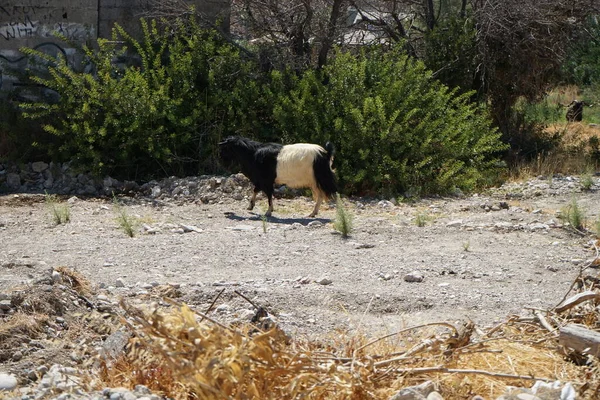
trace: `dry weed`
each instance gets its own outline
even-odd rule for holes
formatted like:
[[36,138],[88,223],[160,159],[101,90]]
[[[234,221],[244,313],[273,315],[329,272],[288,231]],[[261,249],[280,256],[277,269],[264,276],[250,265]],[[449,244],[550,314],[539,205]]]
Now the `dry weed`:
[[164,312],[140,310],[126,307],[134,331],[138,333],[127,356],[104,371],[104,380],[113,385],[132,385],[143,383],[176,399],[191,398],[216,399],[221,398],[288,399],[303,398],[326,399],[387,399],[401,388],[431,380],[437,384],[442,395],[448,399],[465,398],[478,394],[494,398],[502,394],[508,385],[530,387],[536,379],[551,381],[560,380],[581,387],[585,381],[586,369],[566,361],[556,349],[556,339],[537,324],[514,318],[474,339],[473,323],[458,327],[442,322],[407,328],[375,339],[371,335],[337,332],[328,340],[289,339],[277,326],[263,332],[250,325],[235,330],[193,311],[184,304]]

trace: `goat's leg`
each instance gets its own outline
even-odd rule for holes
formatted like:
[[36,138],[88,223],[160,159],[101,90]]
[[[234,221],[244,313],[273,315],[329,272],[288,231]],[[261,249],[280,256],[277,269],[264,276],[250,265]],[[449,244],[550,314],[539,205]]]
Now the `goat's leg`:
[[266,213],[265,214],[266,217],[270,217],[273,211],[273,198],[272,200],[273,194],[273,190],[272,188],[268,190],[265,190],[268,200],[268,209]]
[[251,197],[249,205],[247,209],[252,211],[255,205],[257,194],[260,190],[256,187],[255,186],[253,193],[252,197]]
[[322,200],[323,197],[321,192],[319,191],[315,192],[317,193],[315,201],[315,206],[312,212],[308,217],[309,218],[313,218],[318,214],[319,210]]

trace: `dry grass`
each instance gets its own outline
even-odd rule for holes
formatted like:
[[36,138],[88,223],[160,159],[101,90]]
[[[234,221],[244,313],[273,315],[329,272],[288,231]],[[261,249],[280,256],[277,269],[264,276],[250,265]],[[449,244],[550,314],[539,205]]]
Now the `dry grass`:
[[600,150],[597,146],[594,148],[594,142],[600,144],[600,128],[581,123],[576,122],[565,124],[556,124],[549,126],[546,130],[547,137],[558,136],[559,140],[557,148],[550,153],[538,154],[535,160],[524,162],[512,168],[510,172],[510,179],[515,180],[522,180],[541,175],[544,176],[551,176],[558,173],[565,174],[582,174],[598,167],[598,159],[594,160],[594,152]]
[[58,266],[55,270],[61,274],[63,281],[73,288],[75,291],[81,295],[87,295],[91,294],[92,286],[90,282],[84,275],[77,271],[64,266]]
[[131,343],[131,352],[102,371],[103,384],[132,387],[136,384],[144,384],[173,398],[232,399],[387,399],[401,388],[433,380],[444,398],[453,399],[469,398],[476,394],[494,398],[503,394],[507,386],[531,387],[535,380],[570,382],[580,389],[581,399],[593,398],[582,389],[586,382],[590,390],[600,387],[599,379],[590,379],[590,369],[567,361],[557,349],[557,339],[530,318],[525,320],[514,317],[502,324],[476,336],[473,324],[456,327],[446,323],[437,323],[408,328],[374,339],[372,334],[333,332],[328,340],[290,339],[274,324],[270,330],[263,331],[250,324],[233,329],[192,310],[184,304],[177,304],[172,309],[144,311],[125,306],[132,329],[138,334]]
[[49,315],[38,313],[28,314],[21,312],[16,312],[15,314],[11,315],[9,319],[0,323],[0,349],[4,348],[9,349],[13,348],[15,343],[21,343],[24,337],[30,339],[39,337],[39,336],[44,330],[45,326],[49,319]]

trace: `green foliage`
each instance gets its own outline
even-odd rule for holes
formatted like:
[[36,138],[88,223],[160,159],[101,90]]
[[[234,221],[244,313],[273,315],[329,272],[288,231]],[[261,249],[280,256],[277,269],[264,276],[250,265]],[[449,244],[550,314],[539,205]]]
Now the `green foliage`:
[[563,223],[568,223],[569,227],[579,231],[585,230],[585,225],[586,219],[584,210],[580,207],[576,199],[574,197],[570,204],[566,206],[561,209],[560,218],[565,222]]
[[345,208],[342,200],[340,195],[338,194],[336,198],[336,218],[334,222],[334,229],[341,233],[344,238],[348,238],[353,228],[353,223],[352,216]]
[[571,50],[566,60],[562,66],[562,70],[565,77],[569,82],[583,86],[588,86],[596,84],[600,84],[600,19],[597,15],[586,19],[585,27],[577,41],[572,45]]
[[420,227],[424,227],[426,225],[428,218],[427,214],[420,212],[415,216],[415,222],[416,226]]
[[440,20],[434,29],[426,33],[424,38],[425,52],[423,60],[428,69],[434,71],[435,78],[452,88],[459,87],[463,92],[471,90],[474,86],[475,71],[477,67],[477,50],[476,46],[477,32],[472,18],[451,17]]
[[[136,40],[117,24],[114,29],[112,41],[98,39],[98,51],[84,46],[83,50],[93,71],[75,71],[62,56],[56,60],[34,49],[24,49],[26,54],[46,61],[49,65],[50,77],[32,76],[33,81],[56,91],[61,99],[53,104],[38,102],[23,105],[29,117],[56,116],[53,121],[45,125],[45,130],[59,138],[59,145],[52,150],[55,157],[74,160],[76,164],[93,169],[98,174],[146,176],[160,171],[164,174],[180,174],[214,170],[217,166],[215,158],[218,140],[226,129],[238,129],[255,116],[245,114],[239,103],[246,104],[259,92],[259,83],[248,78],[254,68],[240,57],[238,50],[226,43],[215,32],[203,30],[192,19],[160,29],[156,22],[141,21],[143,36],[141,41]],[[115,60],[127,61],[131,64],[115,64]],[[123,41],[127,46],[119,47]]]
[[57,195],[51,195],[46,192],[45,197],[45,202],[48,207],[50,211],[53,222],[57,225],[64,224],[70,222],[70,210],[67,204],[60,203],[56,196]]
[[581,185],[581,189],[585,191],[589,191],[592,187],[594,183],[592,176],[592,174],[590,171],[586,171],[581,177],[580,182]]
[[470,93],[458,94],[433,79],[422,63],[413,60],[397,51],[384,54],[377,52],[357,55],[340,52],[321,73],[308,71],[301,77],[289,96],[283,96],[275,106],[274,116],[287,140],[323,143],[327,140],[333,141],[338,149],[335,163],[341,184],[348,193],[379,193],[387,196],[402,193],[410,196],[452,192],[456,187],[466,191],[493,182],[498,172],[497,153],[505,148],[491,122],[485,109],[468,101]]

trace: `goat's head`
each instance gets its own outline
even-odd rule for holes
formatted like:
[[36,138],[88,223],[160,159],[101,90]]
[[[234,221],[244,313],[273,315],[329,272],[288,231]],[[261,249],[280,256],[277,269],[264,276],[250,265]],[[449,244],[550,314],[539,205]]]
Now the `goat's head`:
[[236,146],[239,141],[238,137],[231,136],[218,143],[219,146],[220,158],[224,166],[228,168],[234,165],[237,159],[236,150]]

